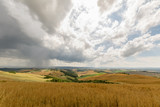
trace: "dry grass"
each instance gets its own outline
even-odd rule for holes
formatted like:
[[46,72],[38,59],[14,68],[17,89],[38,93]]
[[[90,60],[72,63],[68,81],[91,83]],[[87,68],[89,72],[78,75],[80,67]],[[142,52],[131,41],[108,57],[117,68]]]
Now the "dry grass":
[[160,84],[160,79],[159,79],[155,77],[147,76],[139,75],[135,75],[121,74],[105,74],[103,75],[95,76],[93,77],[83,78],[80,80],[106,80],[114,82],[124,83],[133,84]]
[[41,71],[32,72],[32,74],[36,74],[44,76],[45,75],[51,75],[51,76],[60,78],[65,75],[63,74],[65,73],[63,73],[58,70],[39,70]]
[[11,78],[3,77],[2,77],[0,75],[0,82],[4,82],[11,81],[16,81],[12,79]]
[[0,82],[0,107],[159,107],[160,105],[160,85],[155,84],[153,85],[149,84],[151,85],[127,84],[94,84],[66,83],[43,83],[23,82]]
[[83,79],[88,80],[86,79],[91,80],[95,79],[100,80],[107,80],[124,83],[122,84],[104,84],[98,83],[100,84],[88,83],[55,83],[33,82],[20,82],[8,81],[7,79],[9,78],[4,77],[0,79],[1,80],[6,79],[8,82],[4,81],[0,81],[0,107],[160,107],[160,79],[152,77],[145,76],[139,75],[115,74],[105,74],[103,75],[93,77],[85,78]]
[[46,80],[45,81],[44,76],[37,75],[33,74],[23,73],[15,73],[17,74],[11,73],[0,71],[0,77],[2,81],[3,79],[1,78],[5,78],[5,80],[8,79],[9,80],[16,81],[20,81],[35,82],[45,82]]

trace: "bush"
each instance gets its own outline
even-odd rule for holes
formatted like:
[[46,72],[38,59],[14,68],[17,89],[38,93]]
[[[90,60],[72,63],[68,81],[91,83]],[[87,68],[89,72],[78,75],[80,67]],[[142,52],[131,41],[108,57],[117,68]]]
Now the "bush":
[[53,78],[53,77],[49,75],[45,75],[44,79],[48,79]]
[[0,80],[0,82],[8,82],[5,80]]
[[99,83],[112,84],[116,84],[113,82],[111,82],[103,80],[88,80],[82,81],[84,80],[80,81],[77,82],[81,83]]
[[70,76],[76,78],[78,77],[77,73],[73,71],[71,71],[61,70],[61,72],[68,76]]
[[52,77],[52,80],[49,81],[54,82],[72,82],[70,80],[66,80],[57,78],[56,77]]
[[116,74],[124,74],[128,75],[130,74],[125,72],[121,72]]
[[9,71],[9,73],[17,74],[16,73],[16,71]]

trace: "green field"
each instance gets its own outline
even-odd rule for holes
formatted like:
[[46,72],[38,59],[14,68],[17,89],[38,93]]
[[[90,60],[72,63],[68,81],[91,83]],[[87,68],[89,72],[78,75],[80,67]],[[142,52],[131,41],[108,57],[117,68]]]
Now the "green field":
[[80,79],[90,77],[97,76],[105,74],[106,73],[99,73],[97,74],[84,75],[77,78]]
[[115,73],[119,73],[128,72],[130,71],[124,70],[115,70],[111,72]]

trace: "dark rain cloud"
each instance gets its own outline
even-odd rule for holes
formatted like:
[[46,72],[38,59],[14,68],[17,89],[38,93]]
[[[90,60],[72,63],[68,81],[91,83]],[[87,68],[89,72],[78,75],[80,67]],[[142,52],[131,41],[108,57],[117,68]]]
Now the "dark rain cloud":
[[81,50],[75,49],[73,46],[69,51],[64,48],[64,46],[61,46],[56,49],[50,49],[46,47],[43,45],[43,41],[39,38],[32,36],[34,37],[29,36],[25,33],[23,31],[21,27],[18,23],[16,19],[12,18],[6,8],[1,3],[0,6],[0,14],[1,12],[0,19],[0,57],[21,58],[19,59],[22,59],[29,60],[30,64],[30,65],[27,66],[33,66],[42,67],[43,65],[46,66],[49,64],[49,60],[51,59],[55,59],[62,60],[68,62],[81,62],[86,60]]

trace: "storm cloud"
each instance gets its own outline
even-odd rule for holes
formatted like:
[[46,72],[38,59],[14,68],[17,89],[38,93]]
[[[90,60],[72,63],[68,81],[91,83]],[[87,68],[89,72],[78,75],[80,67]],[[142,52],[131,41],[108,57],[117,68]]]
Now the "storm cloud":
[[15,1],[23,3],[26,7],[27,6],[33,18],[35,17],[39,17],[37,18],[42,22],[44,29],[45,29],[50,32],[54,32],[56,27],[59,26],[59,25],[61,21],[66,15],[66,13],[70,10],[71,6],[72,5],[70,0],[17,0]]
[[[85,60],[85,58],[80,50],[72,48],[69,51],[64,48],[64,46],[61,46],[56,49],[50,49],[47,47],[45,47],[43,41],[41,37],[36,37],[33,35],[31,36],[27,34],[19,23],[18,20],[12,17],[7,9],[1,3],[0,6],[0,14],[1,12],[0,21],[0,57],[21,58],[19,59],[29,59],[30,61],[31,66],[42,66],[45,65],[46,67],[50,59],[54,59],[63,60],[68,62],[72,62],[77,61],[75,62],[80,62]],[[45,24],[44,24],[44,25],[48,26]]]

